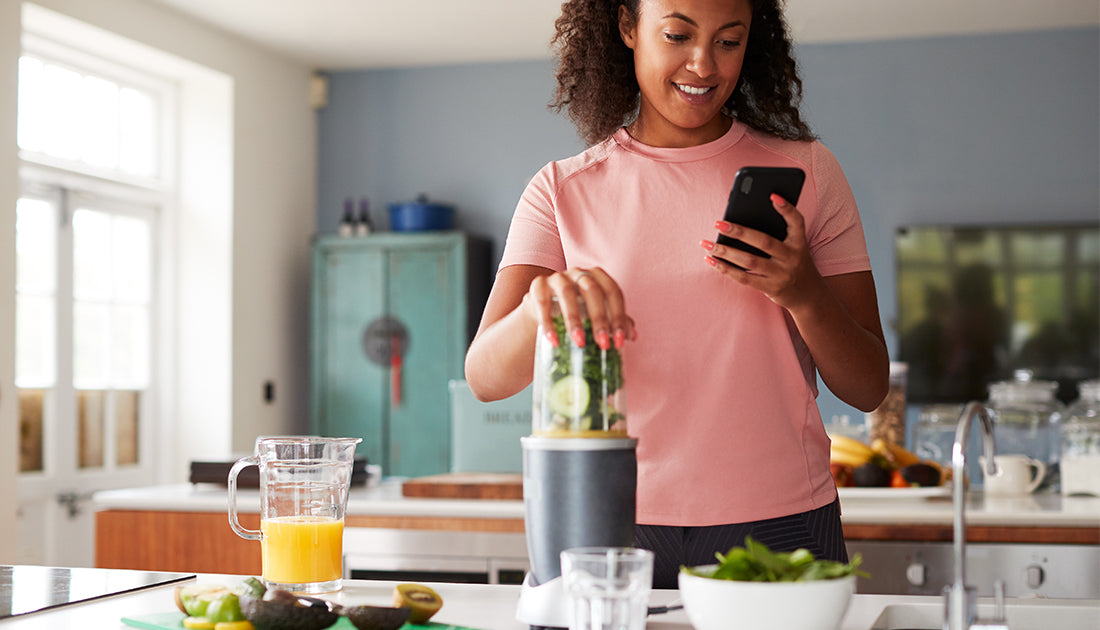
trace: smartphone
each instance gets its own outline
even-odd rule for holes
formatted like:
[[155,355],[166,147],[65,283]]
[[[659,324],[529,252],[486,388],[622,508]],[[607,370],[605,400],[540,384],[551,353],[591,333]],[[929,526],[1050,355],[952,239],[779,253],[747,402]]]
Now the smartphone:
[[[792,204],[797,204],[806,175],[802,169],[793,167],[750,167],[742,167],[736,174],[723,219],[728,222],[742,225],[765,233],[779,240],[784,240],[787,234],[787,225],[781,215],[776,211],[770,198],[773,193],[778,194]],[[764,252],[737,239],[719,235],[716,242],[767,258],[771,257]]]

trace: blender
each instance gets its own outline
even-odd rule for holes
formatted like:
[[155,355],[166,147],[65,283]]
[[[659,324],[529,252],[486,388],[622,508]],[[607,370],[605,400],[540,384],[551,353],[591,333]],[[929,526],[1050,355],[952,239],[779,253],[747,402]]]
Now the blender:
[[540,327],[537,337],[533,383],[532,436],[521,437],[525,528],[530,567],[521,587],[516,619],[534,628],[566,628],[569,624],[567,598],[562,584],[560,552],[571,547],[626,547],[633,546],[637,471],[636,440],[627,436],[621,353],[618,349],[601,350],[595,342],[589,321],[583,314],[586,342],[582,349],[571,342],[556,302],[552,307],[552,320],[560,343],[554,348]]

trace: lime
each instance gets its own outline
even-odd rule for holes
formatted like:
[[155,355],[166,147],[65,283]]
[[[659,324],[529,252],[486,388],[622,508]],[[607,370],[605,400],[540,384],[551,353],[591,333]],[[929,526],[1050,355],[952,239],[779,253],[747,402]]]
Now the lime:
[[178,592],[178,600],[182,605],[185,613],[193,617],[204,617],[209,603],[228,590],[225,586],[217,584],[193,584],[181,588]]
[[548,404],[553,412],[569,418],[575,418],[581,415],[588,407],[590,400],[590,394],[588,384],[582,377],[575,375],[566,375],[552,385],[548,394]]
[[241,610],[238,596],[234,593],[227,591],[210,602],[206,610],[206,618],[213,622],[227,622],[245,620]]

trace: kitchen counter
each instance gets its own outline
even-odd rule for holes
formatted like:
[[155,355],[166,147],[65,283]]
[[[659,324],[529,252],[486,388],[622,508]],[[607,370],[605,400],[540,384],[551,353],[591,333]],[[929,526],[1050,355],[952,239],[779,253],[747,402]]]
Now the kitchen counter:
[[[523,503],[517,500],[453,499],[407,498],[401,494],[401,478],[390,478],[373,487],[356,487],[349,492],[348,517],[427,517],[447,519],[488,519],[523,520]],[[1039,494],[1018,498],[985,497],[979,491],[970,493],[967,508],[967,523],[972,526],[1069,527],[1100,528],[1100,497],[1063,497],[1057,494]],[[842,519],[845,525],[952,525],[952,504],[949,492],[937,496],[913,495],[904,490],[886,490],[864,496],[841,489]],[[96,510],[148,510],[226,513],[227,509],[227,493],[225,487],[214,484],[180,484],[174,485],[96,492],[93,501]],[[238,490],[239,512],[259,512],[259,490]]]
[[[132,617],[174,611],[173,586],[164,586],[0,621],[5,630],[50,630],[125,629],[130,627],[119,622],[123,616]],[[526,630],[527,626],[514,619],[519,586],[432,583],[444,600],[444,607],[432,621],[488,630]],[[888,606],[905,606],[942,607],[942,599],[938,597],[863,595],[856,594],[839,630],[870,630]],[[392,582],[349,580],[341,592],[328,598],[343,604],[391,605]],[[1100,619],[1100,602],[1063,602],[1048,600],[1027,602],[1028,606],[1048,608],[1051,613],[1071,612],[1077,620]],[[691,630],[686,614],[682,610],[650,618],[646,627],[651,630]],[[670,604],[680,597],[677,590],[661,590],[653,592],[650,605]],[[199,574],[195,579],[201,583],[219,583],[234,585],[240,576]],[[1091,625],[1061,625],[1060,630],[1083,630]],[[1021,602],[1009,600],[1010,616],[1014,605]]]
[[[235,535],[227,524],[227,488],[216,484],[181,484],[95,493],[93,502],[96,512],[96,566],[119,569],[149,569],[209,573],[227,572],[248,574],[260,572],[258,546]],[[350,554],[400,549],[400,556],[413,548],[420,555],[455,555],[448,546],[496,550],[488,555],[503,554],[508,561],[525,557],[523,535],[523,502],[517,500],[407,498],[401,494],[402,479],[393,478],[372,487],[362,486],[351,489],[346,520],[346,551]],[[986,498],[975,492],[967,500],[967,539],[975,543],[1015,543],[1072,545],[1100,545],[1100,498],[1046,494],[1009,500]],[[952,539],[952,504],[946,491],[939,496],[929,497],[899,489],[883,498],[880,493],[841,493],[843,531],[850,545],[858,541],[891,541],[949,543]],[[258,530],[259,490],[239,490],[238,507],[243,527]],[[431,533],[450,535],[441,548],[425,554]]]

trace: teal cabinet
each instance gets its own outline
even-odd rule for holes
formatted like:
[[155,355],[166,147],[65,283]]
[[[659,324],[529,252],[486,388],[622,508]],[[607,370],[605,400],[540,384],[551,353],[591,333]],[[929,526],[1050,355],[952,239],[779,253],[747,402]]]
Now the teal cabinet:
[[463,377],[463,361],[468,344],[480,318],[489,287],[489,242],[458,232],[421,232],[417,233],[385,233],[354,238],[322,237],[315,241],[313,255],[311,341],[311,424],[317,435],[362,437],[358,452],[374,464],[381,464],[385,476],[422,476],[450,471],[451,439],[449,380]]

